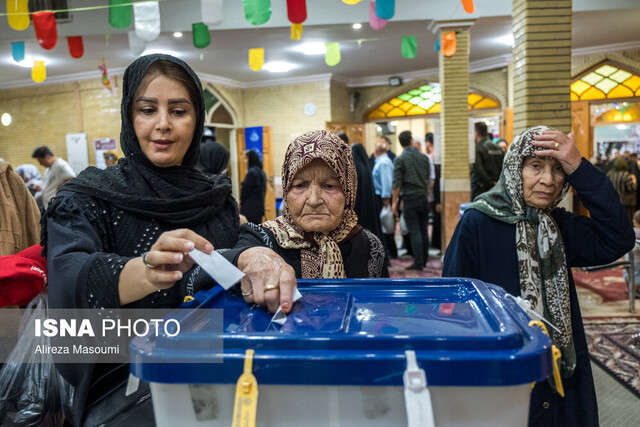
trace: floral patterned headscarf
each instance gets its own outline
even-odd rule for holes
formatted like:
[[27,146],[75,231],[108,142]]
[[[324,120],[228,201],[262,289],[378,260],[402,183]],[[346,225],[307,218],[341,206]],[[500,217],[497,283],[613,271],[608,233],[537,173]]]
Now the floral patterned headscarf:
[[544,131],[553,129],[543,126],[536,126],[528,129],[516,137],[505,156],[502,172],[497,185],[489,191],[478,196],[470,208],[477,209],[489,216],[504,222],[516,225],[516,246],[518,258],[521,296],[529,302],[534,310],[551,322],[560,332],[549,329],[554,344],[558,346],[562,353],[562,373],[564,377],[571,377],[575,368],[576,358],[572,332],[569,285],[569,278],[564,247],[558,227],[550,213],[566,195],[569,185],[566,181],[558,197],[544,210],[528,206],[525,201],[522,174],[523,161],[527,157],[536,156],[536,152],[543,149],[532,145],[534,136]]
[[[273,220],[265,222],[261,225],[273,232],[279,246],[286,249],[301,249],[301,258],[302,278],[342,278],[346,277],[342,256],[338,244],[356,234],[361,228],[357,223],[357,216],[354,210],[356,196],[357,182],[356,170],[349,146],[333,133],[325,130],[317,130],[300,135],[288,147],[282,169],[283,197],[284,202],[283,215]],[[289,190],[296,174],[315,159],[323,160],[334,172],[338,178],[345,197],[345,207],[342,219],[338,227],[326,235],[316,232],[306,232],[296,225],[289,211],[286,201]]]

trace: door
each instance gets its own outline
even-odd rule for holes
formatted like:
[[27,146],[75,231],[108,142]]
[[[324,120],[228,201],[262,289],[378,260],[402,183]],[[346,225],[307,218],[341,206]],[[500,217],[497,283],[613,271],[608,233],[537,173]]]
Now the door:
[[[264,170],[267,180],[265,199],[265,215],[263,220],[268,220],[275,219],[276,213],[275,187],[273,169],[273,155],[271,141],[271,134],[270,127],[253,127],[251,128],[239,128],[236,133],[237,163],[240,191],[241,189],[241,183],[246,174],[247,170],[244,160],[245,158],[244,154],[248,146],[255,149],[261,154]],[[261,138],[254,138],[247,143],[246,136],[248,131],[250,136],[258,134]]]

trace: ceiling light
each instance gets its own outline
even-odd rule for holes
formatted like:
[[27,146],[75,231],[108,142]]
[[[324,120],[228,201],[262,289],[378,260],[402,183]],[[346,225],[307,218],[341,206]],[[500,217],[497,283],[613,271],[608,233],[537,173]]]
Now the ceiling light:
[[175,37],[173,38],[179,38],[183,37],[183,36],[182,32],[174,32],[173,36]]
[[498,39],[499,42],[505,45],[513,47],[514,45],[514,38],[512,34],[509,34]]
[[354,23],[352,27],[356,30],[361,29],[362,25],[359,23]]
[[5,126],[9,126],[12,122],[12,116],[8,113],[3,113],[1,117],[0,118],[0,122]]
[[148,48],[144,50],[144,52],[139,56],[143,56],[153,54],[164,54],[172,56],[179,57],[181,56],[178,52],[166,49],[154,48]]
[[306,55],[322,55],[326,54],[326,44],[319,42],[314,42],[310,43],[306,43],[298,47],[297,50],[301,51]]
[[271,62],[264,64],[262,68],[270,72],[276,73],[279,72],[287,72],[296,67],[295,66],[295,65],[287,62],[279,61],[273,61],[275,62]]
[[28,56],[26,56],[22,61],[18,62],[12,59],[12,62],[17,65],[21,67],[28,68],[32,68],[34,60],[44,61],[45,65],[45,66],[50,64],[50,60],[40,57],[35,58]]

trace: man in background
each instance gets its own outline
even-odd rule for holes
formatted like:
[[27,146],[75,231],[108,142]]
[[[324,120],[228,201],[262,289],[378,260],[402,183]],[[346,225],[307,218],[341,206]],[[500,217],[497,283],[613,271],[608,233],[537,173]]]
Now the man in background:
[[489,137],[487,126],[485,122],[475,122],[475,162],[471,169],[471,198],[472,202],[478,195],[490,190],[498,181],[502,168],[504,154],[499,146],[495,145]]
[[35,149],[32,154],[32,158],[34,158],[43,166],[47,168],[44,175],[42,186],[35,195],[35,197],[39,207],[44,208],[48,206],[49,202],[55,195],[61,185],[77,175],[65,160],[54,155],[47,146],[40,146]]
[[[389,158],[388,153],[389,147],[387,142],[381,139],[376,145],[374,150],[375,162],[372,173],[375,192],[378,202],[378,216],[383,207],[391,206],[391,200],[394,169],[393,161]],[[395,215],[394,218],[394,225],[391,230],[383,230],[384,242],[389,258],[397,258],[397,247],[394,240],[395,224]]]

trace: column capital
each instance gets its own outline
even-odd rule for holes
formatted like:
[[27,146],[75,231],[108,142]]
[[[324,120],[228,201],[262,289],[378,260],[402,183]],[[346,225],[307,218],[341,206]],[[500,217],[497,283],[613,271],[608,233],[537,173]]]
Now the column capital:
[[444,20],[438,21],[434,20],[429,24],[428,29],[432,31],[435,35],[443,31],[452,31],[466,29],[470,28],[475,22],[475,19],[468,19],[464,20]]

